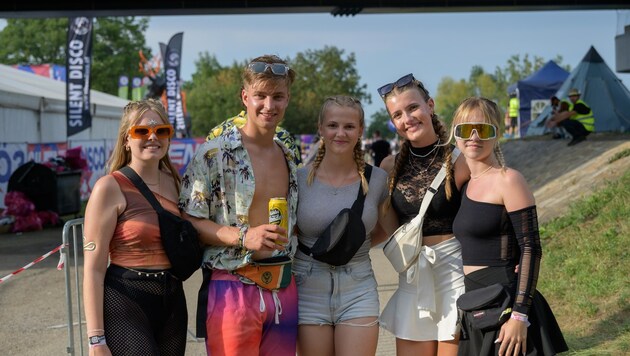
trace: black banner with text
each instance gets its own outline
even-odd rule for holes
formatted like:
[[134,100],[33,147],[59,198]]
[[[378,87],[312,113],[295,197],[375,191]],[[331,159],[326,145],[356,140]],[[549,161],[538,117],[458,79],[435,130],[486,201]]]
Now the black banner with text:
[[167,46],[163,57],[166,82],[166,97],[168,117],[170,122],[174,127],[178,137],[184,137],[186,130],[181,92],[180,78],[182,46],[183,40],[183,33],[180,32],[172,36]]
[[91,127],[90,94],[90,80],[93,24],[92,18],[82,17],[69,18],[68,35],[66,53],[66,67],[67,69],[66,88],[67,136],[71,136]]

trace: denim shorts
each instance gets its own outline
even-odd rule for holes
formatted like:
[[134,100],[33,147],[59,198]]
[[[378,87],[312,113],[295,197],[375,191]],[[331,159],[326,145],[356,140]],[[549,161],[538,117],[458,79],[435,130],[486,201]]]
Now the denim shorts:
[[379,304],[377,288],[377,284],[369,257],[364,259],[341,266],[333,266],[311,259],[300,259],[296,257],[293,266],[293,270],[298,290],[298,324],[323,325],[335,325],[352,319],[366,317],[379,317]]

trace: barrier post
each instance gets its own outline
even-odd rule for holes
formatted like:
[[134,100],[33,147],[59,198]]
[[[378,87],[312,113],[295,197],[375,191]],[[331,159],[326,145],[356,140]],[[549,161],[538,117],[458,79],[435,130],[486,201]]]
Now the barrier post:
[[[74,344],[74,340],[72,298],[72,290],[69,267],[70,261],[68,253],[69,243],[69,236],[72,228],[72,248],[74,252],[74,275],[76,290],[76,296],[78,316],[80,355],[84,356],[82,328],[81,322],[82,318],[81,293],[79,281],[78,256],[78,250],[83,246],[82,242],[83,218],[70,220],[64,224],[62,236],[62,246],[60,252],[65,261],[64,266],[66,289],[66,296],[68,316],[68,342],[67,353],[71,355],[75,355]],[[81,239],[77,245],[77,237],[80,233]]]

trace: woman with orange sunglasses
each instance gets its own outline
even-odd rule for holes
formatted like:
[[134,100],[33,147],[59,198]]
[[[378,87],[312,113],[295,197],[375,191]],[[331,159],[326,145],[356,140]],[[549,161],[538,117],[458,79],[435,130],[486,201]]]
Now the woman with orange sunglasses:
[[124,109],[116,144],[108,163],[108,174],[97,181],[92,192],[86,208],[84,231],[84,274],[83,289],[90,355],[121,355],[125,354],[146,355],[185,355],[187,324],[187,311],[182,282],[169,273],[170,263],[162,245],[157,213],[132,182],[118,170],[126,166],[134,170],[146,184],[164,208],[178,215],[177,200],[179,194],[180,178],[168,155],[170,142],[174,130],[160,101],[151,99],[129,103]]

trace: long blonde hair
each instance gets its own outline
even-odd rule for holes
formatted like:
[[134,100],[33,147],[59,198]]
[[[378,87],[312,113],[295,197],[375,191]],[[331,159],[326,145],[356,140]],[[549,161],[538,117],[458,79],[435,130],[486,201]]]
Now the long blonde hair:
[[[322,127],[328,111],[333,105],[355,109],[359,115],[359,124],[361,128],[365,127],[364,111],[359,100],[353,97],[345,95],[339,95],[327,97],[322,105],[319,115],[318,122],[318,126]],[[369,185],[365,177],[365,164],[364,153],[360,136],[359,139],[355,145],[353,150],[354,160],[357,167],[357,170],[361,178],[361,183],[364,193],[367,194]],[[311,185],[318,169],[325,155],[326,149],[323,139],[320,139],[318,151],[310,169],[307,180],[307,184]]]
[[[398,180],[399,173],[402,167],[409,162],[408,158],[411,145],[410,141],[405,139],[402,144],[399,152],[396,156],[394,166],[390,173],[388,181],[389,185],[388,189],[389,195],[389,200],[388,204],[391,203],[391,196]],[[407,85],[399,87],[397,86],[390,92],[383,97],[385,104],[390,97],[398,95],[408,90],[417,90],[422,96],[426,103],[431,99],[428,91],[424,86],[422,82],[414,78],[414,80]],[[452,150],[448,147],[441,151],[441,161],[446,164],[446,177],[445,188],[446,196],[449,201],[452,194],[451,183],[453,180],[453,166],[451,160]],[[447,130],[434,112],[431,117],[433,128],[439,139],[445,145],[449,142]]]
[[[148,99],[137,101],[131,101],[124,107],[118,133],[117,140],[112,153],[107,163],[107,170],[110,174],[131,163],[131,152],[126,149],[129,129],[134,125],[138,123],[145,112],[152,111],[158,114],[164,124],[169,124],[169,120],[163,105],[159,100],[153,99]],[[179,194],[181,179],[177,170],[173,165],[171,161],[167,149],[167,154],[161,158],[159,166],[160,170],[165,170],[171,174],[175,180]],[[170,138],[169,140],[169,148],[170,146]]]

